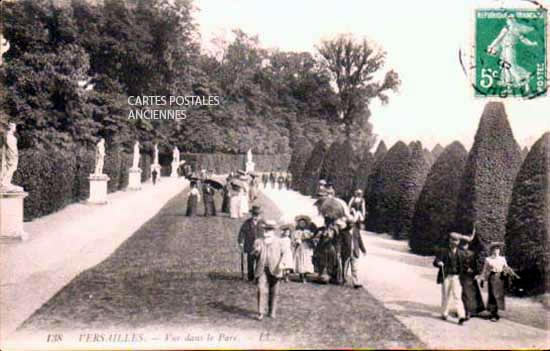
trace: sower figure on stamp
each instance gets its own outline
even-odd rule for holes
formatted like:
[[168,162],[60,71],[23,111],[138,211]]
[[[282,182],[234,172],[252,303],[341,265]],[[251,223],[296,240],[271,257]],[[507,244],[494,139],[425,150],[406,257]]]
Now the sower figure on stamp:
[[254,249],[254,243],[257,238],[261,237],[263,230],[260,222],[261,212],[262,212],[260,206],[254,205],[250,211],[251,217],[244,222],[239,232],[238,241],[239,248],[242,254],[247,254],[247,276],[249,281],[254,280],[254,275],[256,259],[252,253]]
[[459,319],[458,324],[462,325],[466,319],[464,305],[462,301],[462,288],[459,277],[464,266],[464,253],[458,247],[462,235],[455,233],[450,233],[449,240],[449,248],[440,249],[432,265],[439,268],[437,279],[437,283],[442,285],[441,318],[446,321],[449,313],[450,299],[452,298],[456,305]]
[[262,320],[265,313],[265,295],[268,294],[268,307],[269,317],[276,318],[277,300],[278,296],[279,282],[283,275],[280,265],[284,255],[280,239],[274,235],[274,231],[276,228],[276,223],[270,220],[266,220],[263,225],[264,232],[263,237],[255,240],[252,254],[257,258],[257,263],[254,276],[256,280],[258,288],[257,296],[258,308],[258,320]]

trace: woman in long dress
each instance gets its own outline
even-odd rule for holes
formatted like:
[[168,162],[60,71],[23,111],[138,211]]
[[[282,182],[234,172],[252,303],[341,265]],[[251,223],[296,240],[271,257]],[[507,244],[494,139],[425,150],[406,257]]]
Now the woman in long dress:
[[469,240],[461,239],[460,249],[464,252],[463,272],[460,276],[460,282],[462,286],[462,299],[466,312],[466,319],[477,315],[486,309],[485,308],[480,289],[476,280],[475,277],[477,271],[476,266],[476,256],[473,252],[469,250]]
[[298,274],[302,282],[306,283],[306,275],[309,274],[314,273],[313,259],[314,245],[312,240],[314,233],[311,229],[311,220],[306,216],[298,216],[296,219],[296,227],[291,237],[294,249],[294,257],[295,267],[294,271]]
[[216,212],[215,203],[214,199],[215,191],[208,183],[205,183],[203,187],[203,198],[205,213],[204,211],[204,216],[216,216]]
[[291,225],[282,225],[280,228],[281,231],[280,240],[282,248],[283,258],[282,256],[280,267],[283,272],[283,278],[285,282],[288,282],[288,277],[290,273],[294,270],[294,262],[292,250],[291,233]]
[[338,284],[341,276],[341,263],[338,254],[338,249],[337,245],[338,239],[338,228],[334,223],[319,229],[315,237],[319,240],[314,252],[314,260],[316,263],[316,272],[319,274],[320,282]]
[[498,312],[500,310],[505,310],[505,288],[504,279],[508,277],[519,278],[511,268],[507,264],[506,258],[499,254],[504,243],[494,242],[490,244],[490,256],[485,259],[483,269],[480,276],[482,284],[486,280],[488,283],[488,297],[487,308],[491,315],[491,321],[496,322],[500,319]]
[[241,189],[238,185],[230,184],[229,197],[229,209],[230,217],[233,218],[241,218],[241,197],[240,195]]
[[191,189],[188,198],[186,216],[193,216],[197,215],[198,203],[200,200],[200,193],[197,187],[197,183],[193,181],[192,183],[191,181]]
[[249,188],[247,183],[245,183],[243,187],[241,189],[239,194],[240,202],[240,213],[241,217],[246,216],[249,212],[249,198],[248,196]]

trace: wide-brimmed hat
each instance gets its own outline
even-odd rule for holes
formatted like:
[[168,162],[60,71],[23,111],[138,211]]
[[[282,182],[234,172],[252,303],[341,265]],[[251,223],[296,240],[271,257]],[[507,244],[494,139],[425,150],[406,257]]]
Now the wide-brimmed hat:
[[354,193],[357,194],[361,194],[364,192],[360,189],[356,189]]
[[289,230],[293,230],[293,225],[291,224],[286,223],[286,224],[279,225],[278,229],[282,231]]
[[273,220],[264,220],[262,223],[262,228],[265,230],[273,230],[277,228],[277,223]]
[[253,205],[250,210],[249,212],[254,215],[258,215],[262,213],[261,207],[257,205]]
[[346,228],[347,226],[346,220],[344,218],[340,218],[336,220],[335,220],[334,224],[341,230]]
[[334,185],[334,183],[330,181],[326,183],[327,187],[333,187]]
[[489,245],[489,251],[491,251],[496,248],[502,248],[504,247],[504,243],[502,242],[491,242]]
[[306,223],[310,223],[311,222],[311,218],[309,216],[305,215],[299,215],[295,217],[295,221],[297,224],[300,220],[304,220]]
[[246,175],[246,171],[240,169],[236,172],[239,173],[241,175]]
[[322,180],[319,180],[319,184],[322,185],[326,185],[327,183],[324,179],[320,179]]

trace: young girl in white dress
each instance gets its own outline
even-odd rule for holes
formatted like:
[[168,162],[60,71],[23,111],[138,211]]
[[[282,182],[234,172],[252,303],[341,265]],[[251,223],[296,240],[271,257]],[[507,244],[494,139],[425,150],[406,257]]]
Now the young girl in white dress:
[[281,233],[281,243],[283,255],[281,262],[281,268],[283,272],[283,281],[288,282],[289,280],[289,275],[294,269],[294,260],[292,250],[292,245],[290,236],[291,234],[291,225],[284,225],[280,227]]

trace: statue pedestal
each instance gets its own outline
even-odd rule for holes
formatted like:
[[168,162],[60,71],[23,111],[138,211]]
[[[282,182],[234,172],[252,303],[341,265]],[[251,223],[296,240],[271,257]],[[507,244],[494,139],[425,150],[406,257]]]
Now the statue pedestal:
[[247,160],[246,165],[246,169],[245,169],[247,173],[251,173],[255,171],[255,163],[253,162],[248,162]]
[[179,163],[175,162],[172,162],[171,167],[171,175],[169,176],[176,178],[178,177],[178,173]]
[[103,174],[99,175],[91,174],[88,178],[90,182],[90,193],[89,197],[87,201],[88,204],[107,204],[107,184],[110,179],[107,175]]
[[28,234],[23,231],[23,202],[28,193],[23,191],[18,191],[10,192],[0,189],[0,239],[8,239],[25,240],[28,238]]
[[141,188],[141,176],[142,170],[139,168],[130,168],[129,171],[129,179],[128,190],[140,190]]

